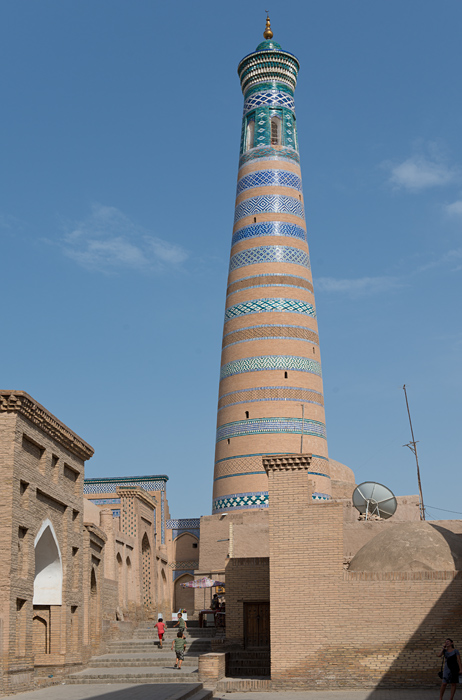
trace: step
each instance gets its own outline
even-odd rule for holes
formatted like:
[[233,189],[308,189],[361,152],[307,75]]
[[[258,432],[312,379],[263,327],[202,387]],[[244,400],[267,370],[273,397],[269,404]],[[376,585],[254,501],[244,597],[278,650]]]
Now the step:
[[232,692],[268,692],[272,690],[272,682],[269,677],[251,678],[235,678],[225,677],[218,681],[215,693]]
[[127,666],[123,666],[115,668],[90,668],[68,676],[67,682],[78,683],[110,683],[125,682],[142,683],[197,682],[198,674],[197,669],[192,670],[188,667],[184,669],[173,669],[173,663],[168,668],[147,666],[134,668]]
[[[136,667],[141,666],[145,667],[149,665],[154,666],[164,666],[169,664],[174,665],[176,657],[173,651],[168,653],[160,655],[152,654],[108,654],[91,658],[87,666],[91,668],[112,667],[117,667],[121,666],[128,667]],[[198,656],[192,657],[187,655],[182,664],[197,668],[198,666]]]

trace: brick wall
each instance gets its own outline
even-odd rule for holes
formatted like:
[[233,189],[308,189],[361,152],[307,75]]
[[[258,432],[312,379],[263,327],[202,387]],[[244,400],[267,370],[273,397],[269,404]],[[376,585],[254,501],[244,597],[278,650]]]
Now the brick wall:
[[269,559],[265,557],[241,558],[230,559],[226,567],[226,644],[244,646],[244,602],[264,602],[270,600],[270,592]]
[[[439,664],[436,655],[442,639],[448,636],[462,640],[462,574],[455,572],[366,573],[343,571],[343,516],[341,503],[312,503],[306,469],[284,470],[267,460],[266,465],[269,479],[270,499],[271,672],[273,688],[323,688],[434,685]],[[291,622],[281,626],[281,619]]]

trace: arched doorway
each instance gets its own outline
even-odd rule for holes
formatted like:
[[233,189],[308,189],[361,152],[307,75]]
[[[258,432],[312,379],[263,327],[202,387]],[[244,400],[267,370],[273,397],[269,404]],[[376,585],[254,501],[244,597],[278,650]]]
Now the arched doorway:
[[174,589],[174,609],[178,611],[181,607],[185,609],[191,614],[194,610],[194,588],[182,588],[180,584],[193,580],[194,577],[190,574],[184,574],[175,580]]
[[127,603],[135,601],[135,588],[133,572],[133,568],[131,562],[130,557],[127,557],[126,560],[127,582],[128,582],[127,599]]
[[63,578],[61,554],[53,526],[50,520],[46,519],[42,524],[34,542],[35,554],[35,571],[34,586],[33,605],[62,605],[62,586]]
[[151,547],[146,533],[145,533],[142,540],[142,588],[143,604],[146,606],[150,606],[152,602],[151,587],[151,572],[152,568]]
[[93,567],[91,571],[90,590],[90,643],[95,646],[98,642],[98,599],[97,580],[95,570]]
[[122,556],[118,552],[116,558],[117,563],[118,583],[118,596],[119,606],[123,607],[124,603],[124,588],[123,567]]
[[33,622],[32,626],[33,630],[33,650],[34,654],[49,654],[48,624],[47,621],[43,618],[37,615],[33,617]]

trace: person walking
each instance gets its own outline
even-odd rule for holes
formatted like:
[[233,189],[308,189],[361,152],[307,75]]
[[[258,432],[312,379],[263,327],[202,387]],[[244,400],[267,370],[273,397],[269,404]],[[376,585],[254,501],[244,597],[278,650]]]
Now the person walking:
[[182,613],[178,613],[178,619],[177,623],[172,627],[179,627],[179,631],[183,632],[182,633],[182,636],[184,636],[187,626],[185,621],[182,616]]
[[440,692],[440,700],[442,700],[444,693],[448,683],[451,684],[451,691],[450,700],[453,700],[459,679],[459,674],[462,674],[462,668],[461,659],[459,651],[455,649],[453,639],[447,638],[444,643],[441,651],[439,652],[438,657],[444,657],[444,666],[442,682]]
[[155,628],[157,628],[159,640],[160,644],[159,643],[159,648],[162,649],[163,647],[163,639],[165,631],[165,623],[163,622],[163,618],[159,618],[157,624],[156,622]]
[[174,668],[181,669],[181,666],[184,659],[184,655],[186,648],[186,642],[183,636],[183,633],[180,629],[177,633],[177,637],[172,642],[171,650],[175,649],[176,655],[176,662]]

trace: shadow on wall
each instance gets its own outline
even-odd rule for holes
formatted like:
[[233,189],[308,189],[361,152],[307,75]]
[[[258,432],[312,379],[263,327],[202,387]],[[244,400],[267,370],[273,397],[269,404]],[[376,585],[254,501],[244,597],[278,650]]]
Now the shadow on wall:
[[[375,689],[367,695],[368,700],[379,700],[381,689],[393,687],[418,687],[439,686],[441,682],[437,675],[441,665],[441,659],[437,658],[437,653],[441,650],[443,641],[447,637],[454,639],[456,648],[462,649],[462,572],[454,572],[455,576],[437,602],[423,620],[408,642],[390,665],[389,670],[385,673]],[[378,638],[380,638],[380,611],[377,611],[377,617],[375,622]],[[442,534],[444,529],[437,527]],[[410,668],[410,659],[414,668]],[[371,655],[375,654],[372,648]],[[435,576],[440,572],[435,572]]]

